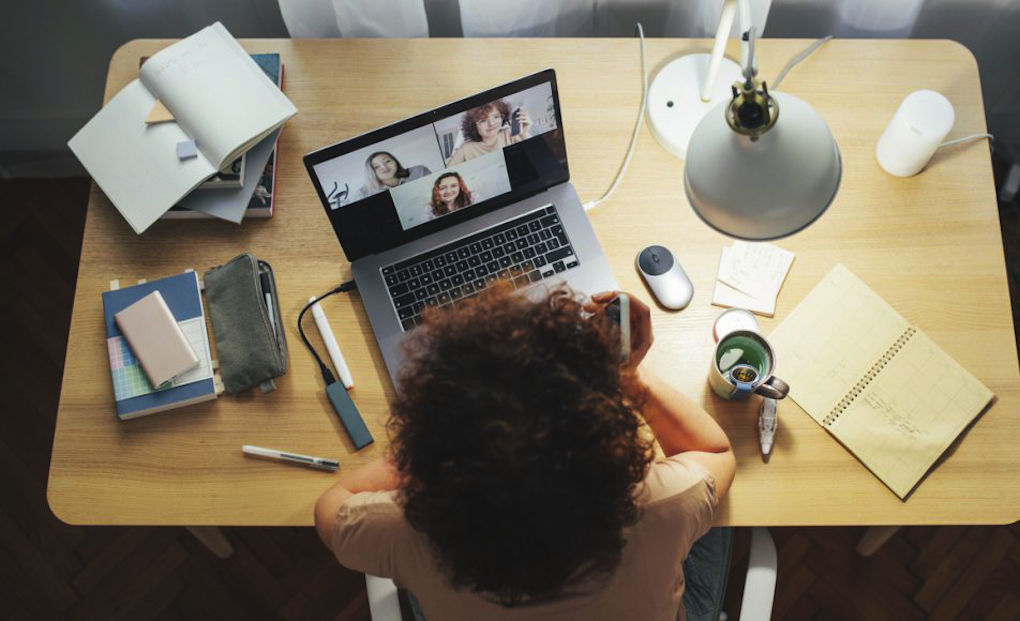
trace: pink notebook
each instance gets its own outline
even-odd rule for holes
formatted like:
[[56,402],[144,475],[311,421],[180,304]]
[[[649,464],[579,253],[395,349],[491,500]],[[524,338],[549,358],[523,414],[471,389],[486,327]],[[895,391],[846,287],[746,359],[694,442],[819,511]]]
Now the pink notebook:
[[199,363],[199,359],[189,343],[159,291],[154,291],[113,316],[117,326],[122,332],[135,356],[141,365],[153,387],[158,387],[178,375],[193,368]]

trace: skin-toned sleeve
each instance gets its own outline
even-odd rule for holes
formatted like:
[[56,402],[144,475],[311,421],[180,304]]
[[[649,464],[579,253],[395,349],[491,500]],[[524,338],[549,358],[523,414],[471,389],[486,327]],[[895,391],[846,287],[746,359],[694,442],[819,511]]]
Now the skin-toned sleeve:
[[350,497],[339,507],[333,526],[330,546],[338,561],[349,569],[392,579],[399,586],[404,587],[409,573],[415,571],[424,559],[419,538],[406,522],[392,492],[359,492]]
[[645,481],[644,499],[646,504],[646,517],[653,522],[650,526],[656,529],[656,525],[673,536],[681,535],[681,547],[685,555],[692,545],[711,528],[718,505],[715,480],[707,468],[698,462],[687,459],[681,454],[657,461],[653,464]]
[[465,163],[466,159],[463,151],[463,147],[456,150],[451,157],[447,164],[448,167],[457,164]]

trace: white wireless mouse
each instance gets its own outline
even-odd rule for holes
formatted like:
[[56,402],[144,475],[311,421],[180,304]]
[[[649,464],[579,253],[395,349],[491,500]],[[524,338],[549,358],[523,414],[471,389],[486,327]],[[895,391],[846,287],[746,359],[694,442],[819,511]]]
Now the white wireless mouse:
[[684,309],[691,301],[694,291],[693,285],[685,272],[669,250],[662,246],[652,245],[641,251],[637,257],[637,268],[643,279],[658,302],[664,307],[675,310]]

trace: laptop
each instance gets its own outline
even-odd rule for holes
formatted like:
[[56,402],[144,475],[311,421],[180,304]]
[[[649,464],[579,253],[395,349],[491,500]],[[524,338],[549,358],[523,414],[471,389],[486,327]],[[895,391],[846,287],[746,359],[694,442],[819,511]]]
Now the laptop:
[[618,287],[569,176],[562,117],[554,70],[548,69],[308,154],[303,160],[330,222],[347,257],[390,376],[395,383],[403,360],[401,344],[407,334],[421,324],[424,308],[453,307],[502,278],[510,279],[514,286],[536,296],[565,282],[575,290],[589,294]]

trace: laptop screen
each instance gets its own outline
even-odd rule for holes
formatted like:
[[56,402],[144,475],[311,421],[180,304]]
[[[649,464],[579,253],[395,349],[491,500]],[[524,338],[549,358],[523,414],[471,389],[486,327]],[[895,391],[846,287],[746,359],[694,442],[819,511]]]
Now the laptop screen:
[[549,69],[306,155],[304,162],[348,261],[381,252],[514,202],[570,179],[554,70]]

